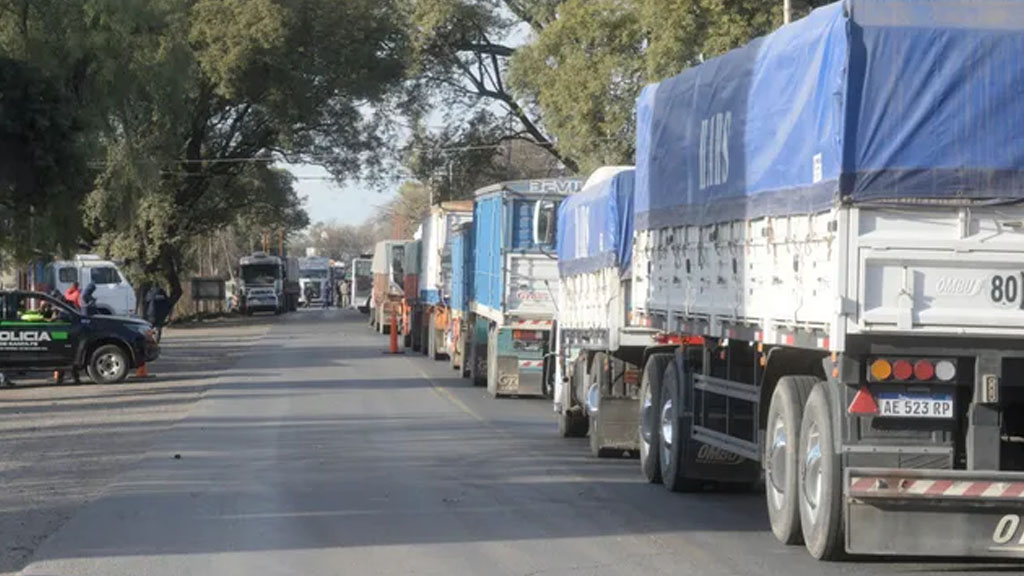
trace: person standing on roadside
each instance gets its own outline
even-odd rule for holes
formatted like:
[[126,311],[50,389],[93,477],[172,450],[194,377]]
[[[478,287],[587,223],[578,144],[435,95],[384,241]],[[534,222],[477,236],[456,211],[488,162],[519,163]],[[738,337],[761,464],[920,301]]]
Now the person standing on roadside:
[[77,281],[72,283],[63,295],[64,300],[72,306],[76,308],[81,308],[80,304],[81,292]]
[[79,305],[83,314],[87,316],[93,316],[97,314],[98,310],[96,306],[97,302],[94,294],[96,290],[96,286],[94,283],[90,282],[80,296]]
[[156,330],[157,343],[161,340],[162,334],[162,329],[166,321],[168,314],[168,296],[162,287],[155,283],[151,285],[144,298],[145,310],[145,318]]

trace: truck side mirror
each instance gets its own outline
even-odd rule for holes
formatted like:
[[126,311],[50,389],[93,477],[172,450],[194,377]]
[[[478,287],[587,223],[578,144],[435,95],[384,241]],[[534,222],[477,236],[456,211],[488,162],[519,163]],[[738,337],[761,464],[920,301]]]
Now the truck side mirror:
[[555,242],[555,226],[557,202],[550,200],[540,200],[535,203],[534,207],[533,222],[533,241],[535,245],[553,245]]

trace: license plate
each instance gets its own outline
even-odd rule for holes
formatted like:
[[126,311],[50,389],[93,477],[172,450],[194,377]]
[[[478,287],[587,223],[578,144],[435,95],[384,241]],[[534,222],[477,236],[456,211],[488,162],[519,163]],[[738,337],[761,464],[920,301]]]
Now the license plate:
[[878,397],[879,416],[884,417],[949,419],[954,417],[954,408],[952,394],[932,394],[892,393],[880,393]]

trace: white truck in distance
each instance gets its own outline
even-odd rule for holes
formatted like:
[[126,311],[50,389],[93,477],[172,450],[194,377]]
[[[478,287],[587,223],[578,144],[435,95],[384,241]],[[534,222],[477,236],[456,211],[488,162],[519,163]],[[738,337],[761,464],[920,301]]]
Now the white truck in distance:
[[299,299],[301,304],[306,307],[317,306],[326,306],[330,302],[332,286],[331,275],[331,262],[328,258],[313,256],[299,259],[299,282],[300,288]]
[[127,281],[115,263],[92,254],[79,254],[71,260],[53,262],[46,265],[44,272],[44,283],[64,293],[76,281],[83,292],[90,283],[96,286],[95,295],[99,312],[104,315],[131,316],[137,315],[137,301],[134,289]]

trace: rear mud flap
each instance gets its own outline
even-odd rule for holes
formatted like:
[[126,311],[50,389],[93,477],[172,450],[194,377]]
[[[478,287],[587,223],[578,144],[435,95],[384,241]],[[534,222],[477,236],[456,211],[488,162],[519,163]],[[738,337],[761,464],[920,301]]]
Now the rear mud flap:
[[1009,558],[1024,558],[1024,473],[956,471],[874,469],[852,469],[844,471],[844,507],[846,550],[852,554],[918,556]]
[[496,396],[543,396],[543,371],[535,369],[529,370],[520,370],[518,357],[512,356],[498,356],[497,361],[497,377]]
[[600,449],[639,451],[639,403],[638,399],[618,398],[601,398],[599,409],[599,417],[591,421],[595,424]]
[[[758,481],[761,477],[761,464],[730,451],[695,440],[690,439],[687,448],[685,462],[681,469],[685,471],[686,478],[719,482],[741,483],[752,483]],[[692,426],[692,417],[687,416],[682,418],[679,425],[683,426],[684,431]]]

